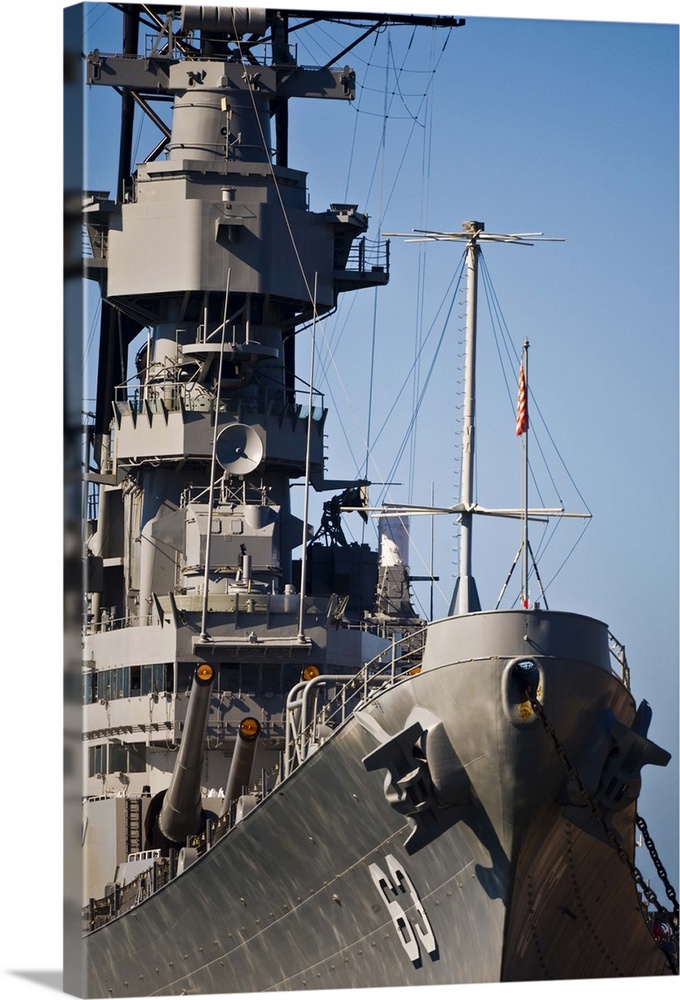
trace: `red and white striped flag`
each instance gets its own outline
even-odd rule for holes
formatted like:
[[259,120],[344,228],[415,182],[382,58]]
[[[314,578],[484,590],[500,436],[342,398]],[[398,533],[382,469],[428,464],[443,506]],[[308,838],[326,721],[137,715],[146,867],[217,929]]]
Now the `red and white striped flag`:
[[520,436],[527,431],[529,425],[527,395],[524,365],[523,362],[520,367],[516,427],[516,435]]

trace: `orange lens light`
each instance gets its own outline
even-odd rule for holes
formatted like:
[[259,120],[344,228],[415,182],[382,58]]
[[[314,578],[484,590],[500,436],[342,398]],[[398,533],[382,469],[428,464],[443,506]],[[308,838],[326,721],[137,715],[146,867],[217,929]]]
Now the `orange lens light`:
[[252,717],[246,717],[240,725],[239,730],[240,735],[245,739],[250,740],[254,739],[258,734],[260,729],[260,725],[256,719]]
[[212,667],[208,664],[203,663],[198,666],[196,671],[196,675],[199,680],[206,682],[212,680],[214,672]]
[[302,676],[304,681],[308,681],[312,680],[320,675],[320,669],[315,665],[308,665],[304,670]]

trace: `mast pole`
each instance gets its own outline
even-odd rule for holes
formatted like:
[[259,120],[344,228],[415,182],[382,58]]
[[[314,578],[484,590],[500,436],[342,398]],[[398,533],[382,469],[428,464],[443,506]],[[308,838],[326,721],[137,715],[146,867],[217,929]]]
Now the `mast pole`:
[[528,578],[529,572],[528,507],[528,450],[529,428],[527,416],[528,408],[527,398],[528,392],[528,358],[529,340],[525,339],[522,355],[522,364],[524,375],[524,390],[525,398],[524,402],[525,422],[523,437],[523,528],[522,548],[523,552],[522,567],[522,603],[525,610],[529,605],[529,593]]
[[460,528],[459,577],[454,610],[454,614],[463,614],[480,609],[472,573],[472,513],[469,509],[473,501],[474,456],[475,448],[476,356],[477,318],[477,280],[479,249],[478,234],[484,230],[484,224],[479,222],[465,222],[462,227],[469,235],[466,253],[467,285],[466,334],[462,455],[461,474],[461,502],[467,509],[461,514]]

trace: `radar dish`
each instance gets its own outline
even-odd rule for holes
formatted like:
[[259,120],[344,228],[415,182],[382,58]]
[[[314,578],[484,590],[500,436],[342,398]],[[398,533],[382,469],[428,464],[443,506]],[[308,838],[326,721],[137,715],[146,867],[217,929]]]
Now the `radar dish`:
[[226,472],[236,475],[244,475],[253,471],[260,463],[264,454],[264,446],[261,437],[253,427],[239,423],[227,425],[219,434],[216,443],[216,459]]

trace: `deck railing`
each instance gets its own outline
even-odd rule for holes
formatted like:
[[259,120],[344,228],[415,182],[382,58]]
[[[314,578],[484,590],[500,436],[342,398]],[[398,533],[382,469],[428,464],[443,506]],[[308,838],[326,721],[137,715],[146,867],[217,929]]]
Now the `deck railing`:
[[389,276],[390,241],[372,241],[363,236],[352,244],[345,262],[342,266],[342,270],[364,274],[364,273],[381,271]]
[[[419,660],[423,650],[426,627],[406,636],[394,637],[390,647],[368,662],[354,676],[320,674],[311,680],[300,682],[289,691],[286,708],[286,735],[283,765],[283,778],[287,777],[319,747],[328,733],[339,726],[361,705],[366,704],[380,692],[406,679],[420,670]],[[341,684],[336,694],[318,708],[325,688]]]

